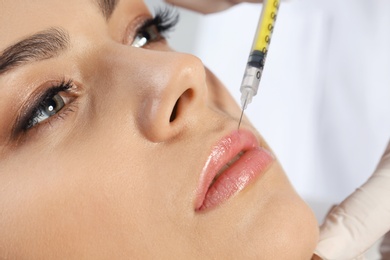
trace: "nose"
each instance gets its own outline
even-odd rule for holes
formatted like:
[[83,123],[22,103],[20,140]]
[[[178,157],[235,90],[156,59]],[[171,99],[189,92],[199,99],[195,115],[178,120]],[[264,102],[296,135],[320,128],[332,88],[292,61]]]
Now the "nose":
[[206,73],[203,64],[199,59],[192,55],[166,51],[155,51],[140,49],[132,50],[132,61],[137,60],[138,64],[135,69],[136,73],[136,78],[131,79],[132,84],[135,84],[136,91],[131,93],[137,95],[136,101],[138,104],[134,116],[137,126],[140,132],[144,137],[153,142],[165,142],[181,134],[186,129],[190,129],[192,124],[196,124],[199,120],[200,112],[205,105],[206,91]]

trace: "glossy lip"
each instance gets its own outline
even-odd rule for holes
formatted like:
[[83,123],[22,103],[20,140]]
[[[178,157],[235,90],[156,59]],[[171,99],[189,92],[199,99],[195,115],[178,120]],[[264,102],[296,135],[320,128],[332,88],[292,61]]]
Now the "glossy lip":
[[[248,130],[241,129],[235,131],[219,140],[212,148],[209,156],[202,171],[196,192],[195,207],[195,211],[201,211],[212,208],[223,203],[235,194],[243,189],[255,180],[260,175],[267,170],[269,166],[274,160],[273,155],[267,150],[259,145],[257,138]],[[245,153],[217,178],[217,180],[213,183],[214,178],[223,167],[241,152]]]

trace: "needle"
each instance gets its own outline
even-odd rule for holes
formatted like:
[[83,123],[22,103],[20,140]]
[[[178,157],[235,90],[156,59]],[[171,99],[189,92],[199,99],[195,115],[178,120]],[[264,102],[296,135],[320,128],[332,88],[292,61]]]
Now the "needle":
[[247,99],[249,94],[248,94],[245,100],[244,104],[242,108],[242,112],[240,118],[238,126],[238,130],[239,130],[243,116],[245,108],[246,108]]

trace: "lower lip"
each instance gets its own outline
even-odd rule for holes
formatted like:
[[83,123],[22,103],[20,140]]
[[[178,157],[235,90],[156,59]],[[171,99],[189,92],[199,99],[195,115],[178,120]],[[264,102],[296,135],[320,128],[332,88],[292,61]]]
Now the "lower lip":
[[208,190],[202,204],[197,211],[201,211],[215,207],[223,203],[235,194],[247,187],[266,171],[274,160],[274,158],[269,151],[261,147],[254,147],[245,152],[237,161],[221,174],[215,182]]

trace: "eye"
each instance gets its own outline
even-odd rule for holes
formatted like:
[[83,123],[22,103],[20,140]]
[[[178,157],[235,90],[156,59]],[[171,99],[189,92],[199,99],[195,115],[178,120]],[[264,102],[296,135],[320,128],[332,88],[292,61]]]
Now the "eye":
[[140,48],[145,46],[150,43],[159,41],[165,38],[165,34],[170,31],[175,27],[179,20],[179,15],[174,8],[168,8],[162,9],[157,9],[154,18],[148,19],[145,21],[143,23],[138,29],[131,44],[131,46]]
[[58,94],[57,94],[52,97],[50,97],[42,102],[36,112],[36,114],[31,120],[29,124],[29,128],[30,128],[46,120],[52,116],[56,114],[65,106],[65,102],[63,98]]
[[154,42],[159,40],[164,37],[162,37],[162,36],[155,25],[151,25],[141,31],[137,32],[137,33],[132,44],[130,44],[134,47],[138,47],[139,48],[143,47],[149,43],[150,42]]
[[17,129],[21,130],[26,131],[43,122],[48,121],[54,116],[58,114],[67,104],[69,100],[65,94],[73,85],[72,81],[64,82],[65,81],[53,86],[47,90],[32,104],[30,109],[23,113],[23,117],[18,121],[17,125]]

